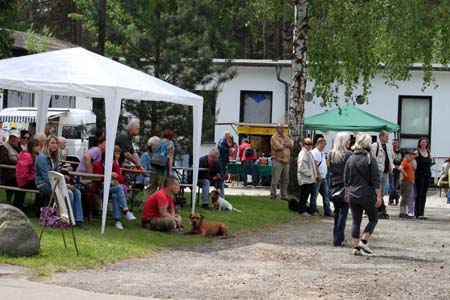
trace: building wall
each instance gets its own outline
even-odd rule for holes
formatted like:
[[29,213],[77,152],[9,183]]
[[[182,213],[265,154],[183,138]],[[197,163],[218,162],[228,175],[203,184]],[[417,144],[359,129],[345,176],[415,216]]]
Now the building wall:
[[[433,156],[444,157],[450,156],[450,140],[448,136],[446,123],[450,114],[450,72],[434,72],[436,87],[428,87],[424,92],[422,81],[423,71],[412,71],[412,78],[408,81],[398,83],[398,88],[386,85],[384,80],[380,75],[372,81],[372,88],[367,103],[357,106],[370,113],[392,122],[398,123],[399,96],[432,96],[432,111],[431,144]],[[240,103],[240,90],[269,91],[273,92],[272,117],[272,123],[277,123],[285,120],[285,102],[284,85],[277,80],[275,67],[245,67],[237,67],[237,74],[233,79],[223,84],[217,98],[216,107],[219,111],[217,118],[217,123],[239,123]],[[307,102],[305,108],[305,117],[323,112],[331,107],[320,107],[320,99],[314,98],[312,102]],[[223,135],[224,131],[230,131],[237,141],[237,134],[230,125],[215,125],[215,142]],[[290,82],[290,68],[286,67],[282,69],[281,76],[285,81]],[[329,142],[326,150],[330,150],[335,133],[324,133]],[[206,154],[214,145],[205,143],[201,148],[202,154]],[[344,104],[343,91],[340,91],[340,104]],[[308,81],[307,91],[311,90],[313,83]],[[440,168],[443,159],[439,159],[436,168]],[[354,94],[358,95],[362,90],[356,90]],[[375,136],[379,133],[369,133]],[[392,133],[390,139],[394,138]]]

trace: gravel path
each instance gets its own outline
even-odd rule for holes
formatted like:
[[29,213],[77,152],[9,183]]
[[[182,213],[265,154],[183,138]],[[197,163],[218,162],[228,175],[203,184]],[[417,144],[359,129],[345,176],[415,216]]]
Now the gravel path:
[[436,191],[431,191],[426,210],[429,220],[401,220],[397,218],[399,207],[388,207],[392,219],[380,221],[371,241],[371,247],[376,253],[375,257],[352,256],[349,236],[350,216],[347,222],[347,247],[331,248],[332,219],[314,217],[310,219],[300,218],[294,222],[273,227],[267,230],[256,233],[240,234],[236,237],[223,240],[216,240],[210,244],[157,253],[145,258],[129,260],[97,269],[55,274],[44,283],[103,293],[148,297],[164,299],[346,299],[450,299],[450,222],[448,216],[450,209],[443,197],[439,198]]

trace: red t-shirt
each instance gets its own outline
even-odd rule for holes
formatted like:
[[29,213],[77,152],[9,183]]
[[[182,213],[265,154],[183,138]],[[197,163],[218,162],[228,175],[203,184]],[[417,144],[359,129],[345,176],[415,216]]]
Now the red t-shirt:
[[150,196],[146,202],[141,216],[142,221],[148,221],[156,217],[157,218],[161,218],[159,207],[166,208],[168,212],[174,208],[173,198],[167,194],[166,189],[162,189]]
[[414,181],[414,173],[412,165],[410,161],[405,158],[404,158],[401,164],[401,165],[406,173],[407,174],[406,178],[405,176],[402,177],[402,181],[407,181],[405,182],[413,183]]

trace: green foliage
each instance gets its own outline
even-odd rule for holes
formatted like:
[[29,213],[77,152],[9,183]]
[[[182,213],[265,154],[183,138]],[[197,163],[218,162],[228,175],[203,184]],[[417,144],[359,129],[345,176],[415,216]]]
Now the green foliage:
[[[59,229],[46,228],[41,243],[41,252],[37,256],[25,258],[15,258],[0,256],[0,263],[6,263],[30,267],[35,275],[44,276],[73,269],[92,268],[112,263],[128,258],[145,256],[157,250],[210,242],[212,238],[204,238],[197,236],[171,234],[154,232],[141,228],[139,215],[135,222],[123,221],[125,230],[119,231],[113,227],[111,220],[108,220],[104,236],[100,234],[100,222],[88,222],[89,230],[83,231],[76,229],[75,232],[80,255],[76,256],[69,228],[65,232],[68,249],[64,249],[61,233]],[[236,207],[242,210],[242,213],[223,211],[208,211],[200,210],[206,219],[224,222],[227,226],[230,234],[234,235],[240,232],[258,230],[265,226],[286,222],[295,219],[297,214],[288,211],[286,202],[269,200],[268,197],[228,196],[229,200]],[[181,212],[183,219],[183,226],[187,232],[190,228],[188,217],[190,213],[190,207],[185,207]],[[32,219],[33,224],[37,232],[41,231],[37,219]]]
[[50,44],[51,46],[51,41],[53,37],[53,35],[50,31],[48,27],[44,26],[44,27],[41,34],[36,33],[33,29],[33,26],[26,31],[24,47],[30,53],[39,53],[48,51]]
[[15,29],[15,25],[17,20],[17,1],[0,0],[0,59],[12,56],[11,55],[11,49],[13,44],[13,40],[11,32],[10,32],[5,29]]
[[[218,52],[225,57],[230,57],[232,53],[232,48],[222,36],[223,32],[217,17],[222,16],[221,3],[204,0],[188,0],[184,1],[166,0],[141,0],[137,1],[109,0],[107,4],[107,39],[105,47],[107,55],[125,58],[125,63],[135,68],[149,73],[163,80],[185,89],[193,91],[200,85],[208,85],[210,89],[214,90],[224,81],[233,76],[233,72],[227,72],[228,66],[224,64],[218,65],[211,62]],[[146,149],[145,144],[149,136],[158,135],[165,129],[171,129],[186,143],[192,140],[192,113],[190,108],[175,104],[128,101],[124,105],[126,110],[141,120],[140,145],[141,149]],[[79,9],[79,14],[71,14],[72,18],[82,20],[83,28],[92,38],[91,46],[97,48],[98,19],[99,13],[93,2],[88,0],[75,0]],[[129,120],[123,119],[124,124]]]
[[449,46],[450,28],[448,20],[450,12],[450,5],[448,1],[423,1],[419,0],[407,1],[395,0],[373,1],[329,0],[327,1],[311,1],[307,48],[308,66],[308,77],[316,82],[313,90],[316,95],[322,97],[322,105],[337,103],[338,86],[344,86],[346,101],[353,99],[355,90],[362,84],[362,95],[367,96],[371,87],[370,80],[380,73],[384,76],[387,84],[395,85],[397,81],[410,79],[410,67],[415,63],[421,63],[424,70],[424,87],[429,86],[433,81],[432,72],[432,63],[448,64],[450,54]]

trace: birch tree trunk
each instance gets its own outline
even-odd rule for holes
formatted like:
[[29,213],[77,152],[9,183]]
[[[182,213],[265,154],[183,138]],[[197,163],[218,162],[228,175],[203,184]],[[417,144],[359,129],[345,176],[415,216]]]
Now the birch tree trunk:
[[288,118],[289,130],[289,134],[294,142],[294,146],[291,152],[289,187],[288,186],[289,194],[298,195],[297,166],[297,157],[301,149],[300,143],[303,138],[304,124],[304,99],[306,88],[306,54],[307,50],[306,46],[308,29],[308,12],[309,0],[295,0],[295,21],[293,37],[293,50],[292,73],[290,91],[289,114]]

